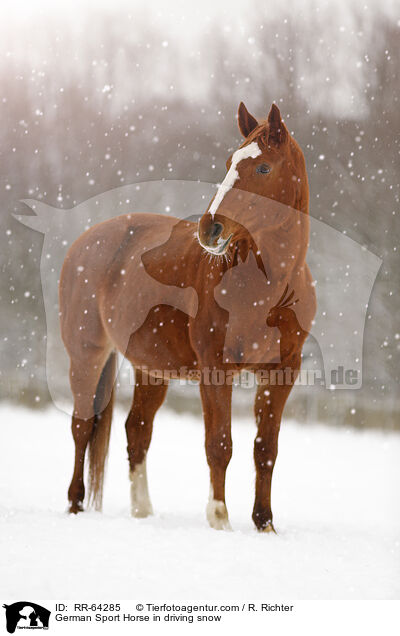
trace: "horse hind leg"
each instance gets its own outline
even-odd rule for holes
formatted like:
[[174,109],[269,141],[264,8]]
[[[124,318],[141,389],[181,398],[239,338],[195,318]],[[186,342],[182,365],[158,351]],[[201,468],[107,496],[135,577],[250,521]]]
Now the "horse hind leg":
[[84,464],[86,449],[94,428],[95,420],[94,416],[87,419],[82,419],[72,415],[72,433],[75,446],[75,459],[73,476],[68,490],[69,512],[74,514],[83,511],[83,502],[85,495],[85,489],[83,476],[84,470]]
[[154,416],[164,400],[168,386],[166,382],[159,385],[149,385],[149,376],[136,369],[135,374],[135,388],[132,406],[125,424],[128,444],[127,448],[129,461],[131,488],[131,515],[138,518],[148,517],[153,512],[148,490],[146,463],[146,456],[151,440]]
[[[72,418],[72,433],[75,446],[75,456],[73,476],[68,491],[69,511],[75,514],[83,510],[83,502],[85,497],[84,474],[85,457],[88,444],[90,444],[90,473],[91,489],[96,507],[100,507],[105,456],[108,446],[109,431],[111,422],[112,400],[115,358],[115,353],[111,354],[108,358],[103,352],[86,358],[84,362],[71,359],[70,376],[71,387],[74,398],[74,410]],[[99,448],[104,456],[98,462]]]

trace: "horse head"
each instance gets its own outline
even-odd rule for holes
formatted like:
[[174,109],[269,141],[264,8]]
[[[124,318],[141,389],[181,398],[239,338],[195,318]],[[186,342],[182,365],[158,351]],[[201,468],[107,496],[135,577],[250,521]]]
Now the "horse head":
[[293,210],[308,213],[308,181],[303,153],[283,122],[278,107],[273,103],[267,119],[258,122],[247,110],[242,102],[238,111],[238,126],[246,141],[227,159],[227,173],[205,213],[199,221],[198,239],[202,247],[209,253],[222,256],[240,242],[245,241],[249,247],[254,247],[254,237],[261,228],[268,230],[277,228],[287,220]]

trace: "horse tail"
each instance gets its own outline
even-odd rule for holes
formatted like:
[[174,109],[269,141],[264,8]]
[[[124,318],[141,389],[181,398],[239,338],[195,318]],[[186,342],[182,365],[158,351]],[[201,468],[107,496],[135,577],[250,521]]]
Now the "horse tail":
[[110,434],[111,430],[114,395],[114,386],[116,370],[116,352],[112,352],[109,357],[102,371],[98,384],[94,401],[94,407],[95,413],[93,430],[89,442],[89,495],[88,499],[89,505],[93,506],[96,510],[101,510],[102,502],[104,478],[109,445]]

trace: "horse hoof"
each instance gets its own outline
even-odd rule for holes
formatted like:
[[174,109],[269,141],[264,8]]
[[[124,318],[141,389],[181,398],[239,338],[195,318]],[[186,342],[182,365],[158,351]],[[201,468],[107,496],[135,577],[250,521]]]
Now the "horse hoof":
[[84,511],[82,502],[70,502],[69,513],[72,514],[77,514]]
[[232,530],[229,520],[228,516],[228,512],[225,503],[221,501],[210,499],[207,508],[207,519],[211,528],[218,530]]
[[258,529],[259,532],[264,533],[271,533],[277,534],[272,522],[268,522],[266,526],[259,528]]
[[149,507],[146,507],[134,505],[131,508],[131,516],[135,518],[145,518],[154,514],[151,506]]
[[212,521],[209,520],[209,526],[215,530],[233,531],[232,530],[232,528],[228,519],[224,520],[216,519]]

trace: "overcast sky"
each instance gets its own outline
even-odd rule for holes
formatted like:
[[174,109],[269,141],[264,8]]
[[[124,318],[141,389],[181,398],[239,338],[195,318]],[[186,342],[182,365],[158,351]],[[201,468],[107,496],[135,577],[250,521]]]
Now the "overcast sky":
[[[119,76],[123,78],[115,88],[123,101],[128,85],[126,78],[152,93],[158,101],[172,89],[181,99],[201,101],[213,83],[213,72],[216,61],[227,71],[226,83],[233,98],[248,99],[260,92],[260,86],[273,86],[274,99],[279,99],[279,83],[265,54],[267,47],[284,40],[288,21],[295,39],[293,45],[297,68],[293,77],[300,95],[310,102],[311,110],[321,113],[331,112],[338,116],[357,117],[366,113],[365,88],[373,79],[373,38],[379,38],[378,12],[390,15],[393,22],[400,24],[395,0],[286,0],[279,2],[261,2],[245,0],[203,0],[199,2],[180,0],[129,0],[2,0],[0,12],[0,64],[9,76],[10,61],[22,62],[17,69],[46,67],[61,83],[63,74],[71,74],[71,63],[75,74],[84,73],[95,55],[101,57],[103,40],[110,33],[117,35],[109,55],[109,66],[120,69]],[[132,40],[141,43],[133,65],[131,58],[124,67],[124,50]],[[286,55],[281,68],[287,79],[292,71],[285,44]]]

